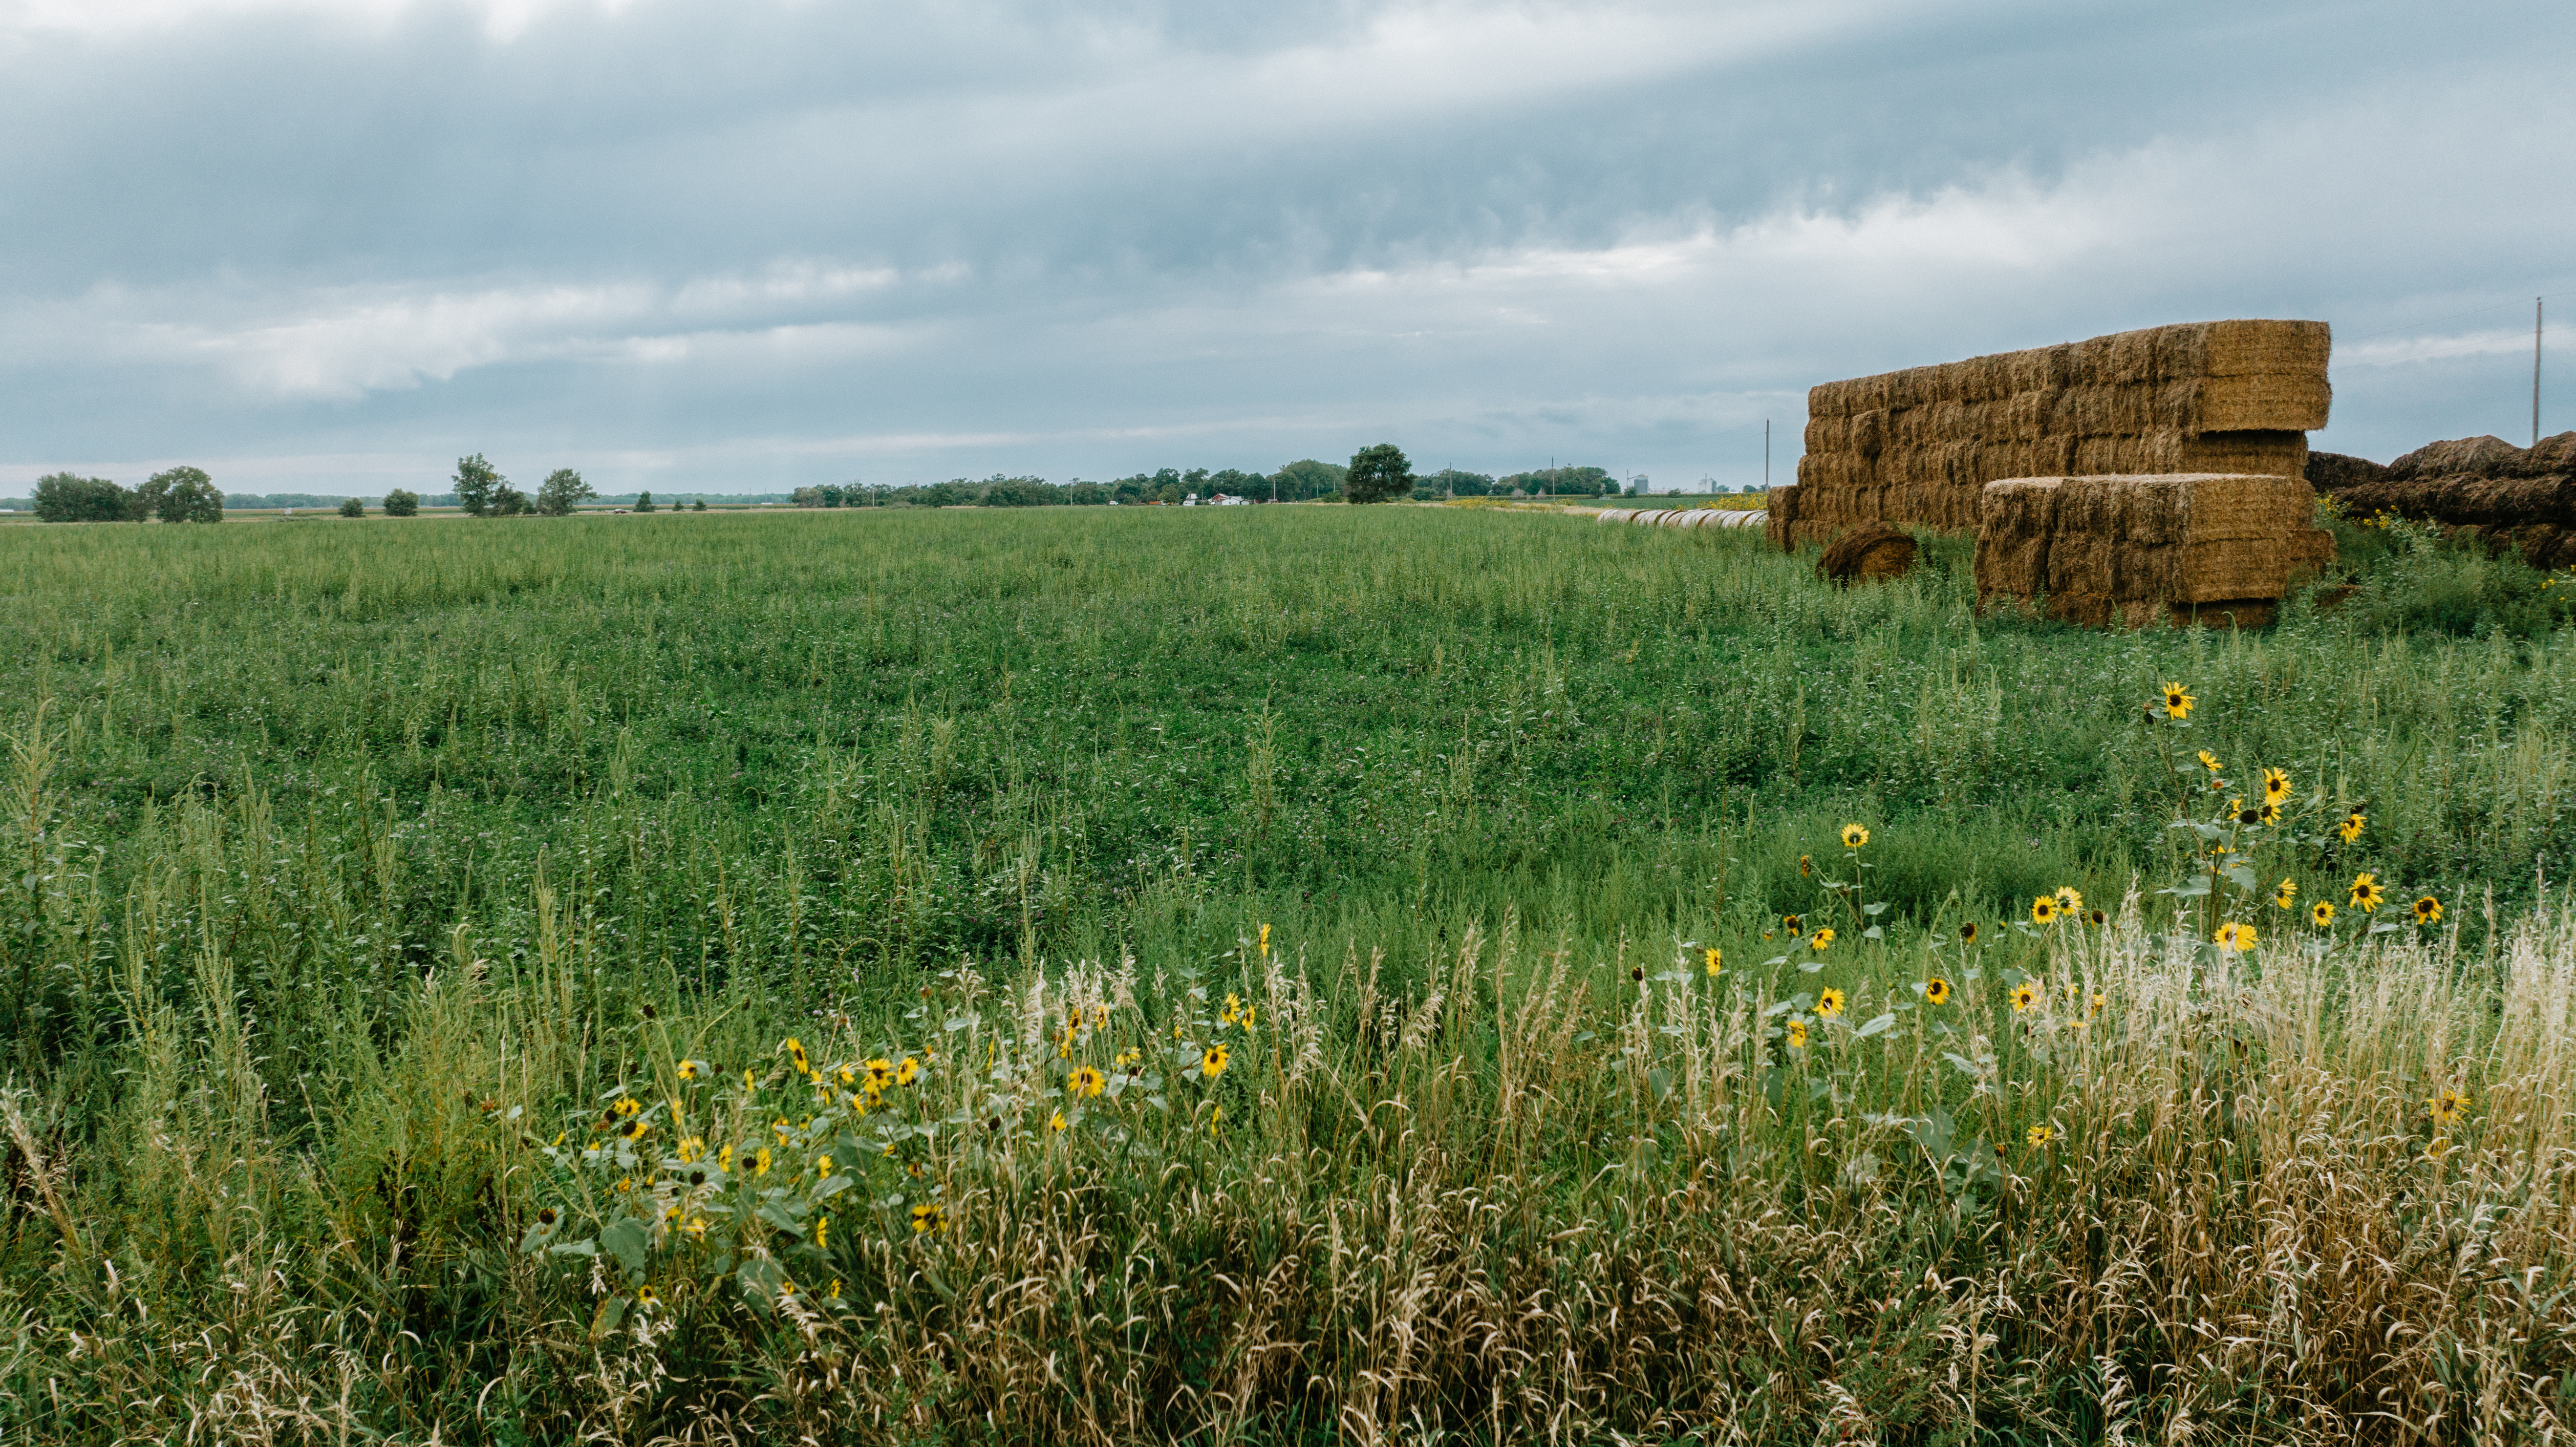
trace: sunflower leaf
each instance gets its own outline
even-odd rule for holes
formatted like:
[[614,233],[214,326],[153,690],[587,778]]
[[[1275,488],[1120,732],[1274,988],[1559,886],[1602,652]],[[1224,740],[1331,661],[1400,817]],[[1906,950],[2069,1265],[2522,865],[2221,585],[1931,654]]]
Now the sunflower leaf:
[[1864,1039],[1881,1033],[1892,1027],[1897,1016],[1891,1011],[1882,1013],[1854,1030],[1853,1039]]

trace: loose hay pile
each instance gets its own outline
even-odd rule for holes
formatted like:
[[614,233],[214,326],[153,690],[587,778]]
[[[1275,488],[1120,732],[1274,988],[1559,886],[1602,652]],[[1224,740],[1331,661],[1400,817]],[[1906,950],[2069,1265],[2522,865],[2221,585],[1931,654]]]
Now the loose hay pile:
[[1975,572],[1981,608],[2009,599],[2044,604],[2051,616],[2090,626],[2197,622],[2254,626],[2270,623],[2295,571],[2331,556],[2331,538],[2308,527],[2314,494],[2301,479],[2271,475],[2172,474],[2012,479],[1982,488]]
[[2230,320],[2167,326],[1812,387],[1799,482],[1771,492],[1767,535],[1777,547],[1828,541],[1856,524],[1873,521],[1963,530],[1982,527],[1982,490],[1987,483],[2015,478],[2160,474],[2256,474],[2301,479],[2307,457],[2305,431],[2326,425],[2331,396],[2327,373],[2331,331],[2325,323],[2287,320]]
[[2334,497],[2345,514],[2364,519],[2384,514],[2465,529],[2497,550],[2515,546],[2532,566],[2548,570],[2576,563],[2576,431],[2545,438],[2527,450],[2491,436],[2435,442],[2384,467],[2322,453],[2307,473],[2311,482]]

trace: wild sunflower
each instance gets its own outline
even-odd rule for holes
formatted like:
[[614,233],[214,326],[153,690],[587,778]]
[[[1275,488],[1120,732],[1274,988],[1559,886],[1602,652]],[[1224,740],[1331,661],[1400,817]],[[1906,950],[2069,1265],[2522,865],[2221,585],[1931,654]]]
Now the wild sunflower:
[[2286,911],[2294,907],[2298,887],[2295,879],[2284,877],[2276,887],[2274,898],[2275,907]]
[[1936,1006],[1946,1004],[1952,992],[1952,988],[1946,980],[1936,976],[1928,980],[1924,987],[1924,997],[1927,1003]]
[[2230,816],[2239,824],[2251,825],[2261,822],[2261,809],[2247,805],[2240,797],[2230,801]]
[[635,1295],[636,1304],[639,1309],[649,1310],[658,1305],[658,1295],[649,1284],[637,1288]]
[[2258,822],[2266,826],[2277,826],[2283,817],[2283,809],[2280,804],[2267,802],[2258,810]]
[[2028,1011],[2040,1002],[2041,991],[2035,982],[2026,981],[2014,988],[2011,995],[2011,1003],[2016,1013]]
[[1836,937],[1836,933],[1831,927],[1816,929],[1810,941],[1812,949],[1821,953],[1830,947]]
[[2442,916],[2443,910],[2437,898],[2429,895],[2417,898],[2412,907],[2413,915],[2417,925],[2430,925],[2438,922]]
[[1211,1079],[1221,1076],[1227,1068],[1230,1058],[1229,1049],[1221,1044],[1207,1048],[1203,1055],[1201,1067],[1202,1076]]
[[2197,758],[2207,771],[2213,774],[2220,772],[2222,768],[2221,762],[2211,751],[2205,749],[2198,751]]
[[881,1057],[867,1059],[864,1067],[871,1092],[881,1093],[894,1084],[895,1066],[891,1060]]
[[1076,1098],[1096,1098],[1104,1092],[1106,1080],[1102,1072],[1088,1064],[1076,1069],[1069,1078],[1068,1092]]
[[1980,927],[1976,921],[1965,921],[1960,926],[1958,931],[1960,940],[1963,944],[1974,944],[1979,937]]
[[2242,952],[2251,950],[2257,942],[2257,932],[2253,926],[2232,921],[2221,925],[2216,935],[2216,942],[2223,951]]
[[677,1063],[676,1072],[679,1078],[685,1080],[693,1080],[701,1077],[708,1068],[700,1062],[689,1059],[683,1059]]
[[1811,856],[1801,854],[1799,861],[1799,868],[1802,878],[1813,878],[1813,866]]
[[828,1178],[832,1173],[834,1166],[833,1156],[826,1154],[817,1156],[815,1164],[818,1179]]
[[1239,1022],[1241,1011],[1241,1002],[1236,994],[1228,993],[1219,1017],[1222,1024],[1230,1026]]
[[1054,1110],[1051,1115],[1048,1127],[1051,1132],[1061,1133],[1068,1129],[1068,1124],[1061,1110]]
[[1703,949],[1705,973],[1714,978],[1722,973],[1723,956],[1720,948],[1712,946]]
[[2335,907],[2328,900],[2317,900],[2311,906],[2309,912],[2311,923],[2318,928],[2327,928],[2332,925],[2335,914]]
[[2349,811],[2338,827],[2338,833],[2345,843],[2355,842],[2363,831],[2367,816],[2357,807]]
[[743,1076],[743,1088],[747,1093],[755,1091],[757,1087],[756,1077],[753,1069],[746,1067]]
[[2177,720],[2185,719],[2196,704],[2196,699],[2180,683],[2168,682],[2161,688],[2162,702],[2167,717]]
[[752,1156],[753,1168],[752,1173],[755,1178],[765,1176],[771,1168],[772,1154],[768,1147],[759,1147]]
[[799,1075],[808,1076],[812,1074],[810,1059],[801,1041],[795,1037],[788,1037],[782,1046],[787,1053],[792,1067]]
[[2428,1113],[2435,1123],[2446,1128],[2456,1125],[2460,1121],[2472,1104],[2471,1097],[2461,1087],[2449,1086],[2437,1092],[2428,1103]]
[[1802,916],[1795,914],[1789,914],[1782,917],[1783,930],[1793,939],[1800,938],[1803,929]]
[[652,1128],[651,1123],[640,1118],[629,1121],[618,1130],[620,1138],[629,1142],[640,1142],[649,1134]]
[[678,1145],[676,1152],[677,1158],[684,1163],[694,1162],[703,1158],[706,1152],[705,1144],[702,1138],[692,1136],[682,1140]]
[[1838,1018],[1845,1008],[1846,996],[1839,989],[1828,987],[1821,992],[1816,1011],[1819,1016],[1828,1019]]
[[1846,849],[1857,849],[1867,845],[1870,837],[1869,831],[1860,823],[1847,823],[1842,829],[1840,834],[1841,842]]
[[561,1214],[554,1206],[546,1206],[537,1211],[535,1224],[541,1231],[550,1232],[560,1223]]
[[817,1215],[814,1230],[814,1244],[818,1249],[828,1250],[828,1233],[829,1217],[827,1213]]
[[2043,895],[2035,897],[2031,909],[2031,918],[2034,923],[2043,924],[2053,923],[2057,913],[2057,905],[2053,896]]
[[2291,791],[2291,778],[2284,770],[2268,767],[2263,770],[2264,798],[2269,803],[2280,803],[2287,800]]
[[1269,944],[1272,926],[1267,923],[1259,925],[1259,949],[1262,956],[1266,959],[1269,954]]
[[2060,912],[2071,915],[2080,914],[2083,907],[2083,897],[2073,886],[2061,886],[2052,893]]
[[2099,1013],[2106,1005],[2106,997],[2103,993],[2095,992],[2090,996],[2089,1007],[2090,1013]]
[[2374,911],[2385,898],[2385,887],[2377,881],[2372,872],[2364,872],[2357,875],[2349,890],[2349,901],[2352,906],[2367,912]]
[[2034,1149],[2046,1146],[2053,1138],[2054,1133],[2052,1128],[2046,1125],[2033,1125],[2025,1133],[2026,1144]]
[[640,1102],[631,1097],[620,1096],[612,1105],[612,1110],[615,1115],[622,1118],[636,1116],[642,1109]]
[[1795,1049],[1803,1049],[1807,1046],[1808,1026],[1804,1020],[1792,1019],[1786,1023],[1786,1039],[1789,1046]]
[[933,1234],[944,1231],[947,1223],[943,1206],[937,1203],[923,1203],[912,1206],[910,1214],[912,1228],[916,1234]]
[[858,1067],[850,1063],[842,1063],[830,1072],[844,1087],[854,1085],[858,1078]]
[[2107,922],[2107,913],[2096,907],[2086,915],[2088,923],[2097,928],[2104,926]]
[[915,1082],[921,1074],[921,1064],[915,1057],[907,1056],[899,1064],[895,1073],[895,1081],[897,1085],[908,1086]]

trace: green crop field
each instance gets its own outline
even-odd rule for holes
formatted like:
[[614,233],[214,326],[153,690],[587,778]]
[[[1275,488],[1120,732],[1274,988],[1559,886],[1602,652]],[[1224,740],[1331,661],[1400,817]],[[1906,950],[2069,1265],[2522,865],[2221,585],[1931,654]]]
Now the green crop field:
[[2093,1441],[2547,1441],[2574,1412],[2576,926],[2563,905],[2576,742],[2576,589],[2406,528],[2340,531],[2350,589],[2298,599],[2265,631],[2096,633],[1975,609],[1967,541],[1938,538],[1901,582],[1838,590],[1743,533],[1672,532],[1492,508],[853,509],[784,515],[10,527],[0,538],[0,724],[13,750],[0,834],[0,1124],[0,1434],[12,1441]]

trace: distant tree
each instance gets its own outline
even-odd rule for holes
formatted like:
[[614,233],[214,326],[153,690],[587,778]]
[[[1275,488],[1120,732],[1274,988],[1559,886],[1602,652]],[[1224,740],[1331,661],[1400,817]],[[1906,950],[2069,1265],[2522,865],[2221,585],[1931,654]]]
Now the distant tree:
[[812,486],[795,488],[791,495],[791,505],[800,508],[818,508],[825,505],[822,490]]
[[1254,499],[1267,499],[1269,490],[1267,477],[1256,474],[1246,473],[1231,467],[1205,476],[1205,481],[1209,489],[1217,493]]
[[1154,500],[1167,504],[1176,505],[1182,503],[1184,496],[1183,491],[1178,481],[1161,485],[1154,493]]
[[691,508],[692,511],[702,513],[708,510],[706,502],[703,498],[699,498],[693,501]]
[[344,499],[338,510],[340,515],[349,518],[363,518],[365,514],[365,507],[362,500],[355,497]]
[[505,478],[479,453],[459,460],[454,482],[458,503],[467,513],[478,517],[487,515],[491,510],[497,491],[507,485]]
[[1490,495],[1495,489],[1495,480],[1490,476],[1453,469],[1445,469],[1440,472],[1423,477],[1420,484],[1440,496],[1474,497]]
[[137,495],[108,479],[80,477],[66,472],[40,477],[32,498],[33,511],[42,522],[123,521],[136,515]]
[[1064,501],[1059,491],[1040,478],[995,476],[985,484],[981,505],[1017,507],[1058,505]]
[[594,490],[576,471],[566,468],[554,471],[542,483],[535,501],[536,512],[552,516],[568,516],[580,502],[597,496]]
[[650,490],[639,492],[638,498],[633,510],[638,513],[653,513],[656,509]]
[[1269,478],[1275,501],[1297,501],[1340,495],[1347,470],[1342,466],[1309,458],[1285,464]]
[[1353,457],[1344,480],[1343,493],[1346,500],[1355,504],[1378,503],[1410,494],[1414,483],[1405,454],[1392,444],[1382,443],[1359,450]]
[[489,504],[489,514],[496,516],[514,516],[531,512],[533,505],[529,498],[504,480],[492,493]]
[[138,497],[154,516],[167,523],[192,522],[221,522],[225,498],[202,469],[184,465],[154,475],[137,492]]
[[387,491],[381,508],[388,517],[411,517],[417,514],[421,500],[417,494],[405,489],[397,488]]

